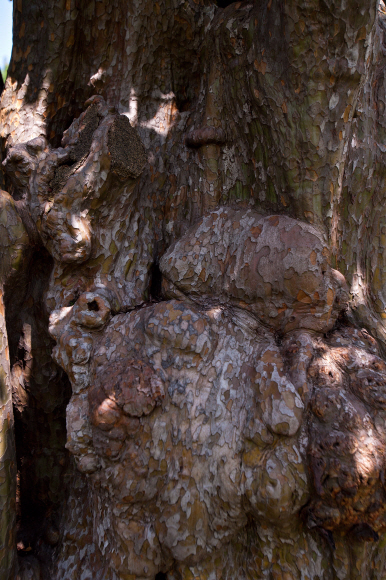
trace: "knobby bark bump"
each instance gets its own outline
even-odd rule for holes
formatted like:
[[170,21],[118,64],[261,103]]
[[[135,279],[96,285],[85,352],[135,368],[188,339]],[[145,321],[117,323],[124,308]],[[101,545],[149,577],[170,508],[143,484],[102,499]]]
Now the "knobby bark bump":
[[386,575],[386,325],[384,201],[386,9],[382,0],[263,0],[231,2],[204,0],[121,1],[14,0],[14,50],[1,100],[2,178],[1,206],[0,503],[0,577],[11,578],[134,580],[166,574],[169,580],[197,578],[380,579]]

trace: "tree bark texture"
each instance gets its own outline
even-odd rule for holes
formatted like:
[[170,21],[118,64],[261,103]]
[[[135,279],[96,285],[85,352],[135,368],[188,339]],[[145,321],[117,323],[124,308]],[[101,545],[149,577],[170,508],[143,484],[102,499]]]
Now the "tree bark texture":
[[386,9],[382,0],[265,0],[230,2],[206,0],[57,0],[14,0],[14,46],[1,101],[2,171],[0,217],[1,276],[0,433],[0,579],[151,580],[227,579],[386,579],[386,400],[385,125]]

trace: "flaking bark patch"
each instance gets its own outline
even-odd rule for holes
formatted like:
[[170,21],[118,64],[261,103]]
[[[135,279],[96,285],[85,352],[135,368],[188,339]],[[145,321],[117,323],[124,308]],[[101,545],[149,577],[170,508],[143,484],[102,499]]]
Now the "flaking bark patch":
[[[385,339],[384,196],[385,8],[383,2],[300,1],[216,2],[209,0],[128,3],[121,0],[91,2],[19,0],[14,5],[14,52],[1,102],[1,134],[7,147],[6,182],[20,206],[2,193],[0,236],[5,303],[11,359],[8,365],[6,332],[2,340],[5,382],[10,374],[17,419],[20,415],[24,438],[19,450],[23,514],[38,514],[20,573],[66,580],[100,576],[101,580],[170,579],[366,579],[383,578],[385,517]],[[0,469],[0,490],[7,498],[12,467],[5,454]],[[3,520],[9,539],[13,532],[13,503],[7,502]],[[67,419],[67,447],[78,468],[66,465],[63,416]],[[0,572],[8,576],[14,559],[1,559]],[[0,420],[12,440],[5,404]],[[66,399],[67,379],[53,360],[68,374],[73,394]],[[66,518],[59,518],[66,497]]]

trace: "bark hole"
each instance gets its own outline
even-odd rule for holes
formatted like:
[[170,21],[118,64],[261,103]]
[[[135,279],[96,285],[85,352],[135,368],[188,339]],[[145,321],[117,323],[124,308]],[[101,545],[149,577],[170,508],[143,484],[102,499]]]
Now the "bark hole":
[[149,272],[150,276],[149,298],[153,301],[158,302],[162,300],[162,274],[160,269],[158,263],[154,262],[151,267]]
[[93,311],[98,311],[99,309],[99,308],[98,304],[96,300],[94,300],[88,303],[88,310]]

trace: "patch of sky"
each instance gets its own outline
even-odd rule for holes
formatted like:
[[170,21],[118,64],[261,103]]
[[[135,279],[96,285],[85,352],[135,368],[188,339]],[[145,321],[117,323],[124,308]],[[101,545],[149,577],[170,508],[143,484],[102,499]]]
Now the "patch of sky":
[[0,63],[1,71],[4,81],[6,77],[8,65],[11,57],[12,47],[12,24],[13,2],[9,0],[0,0]]

